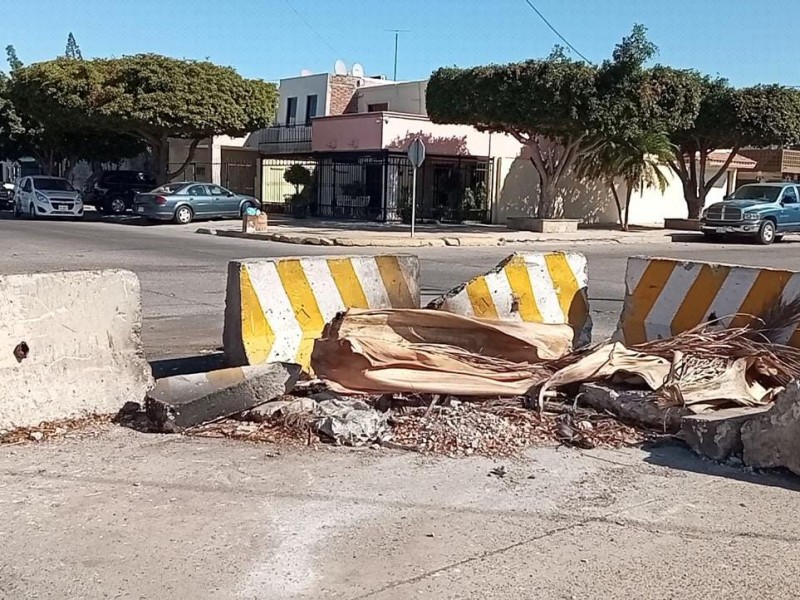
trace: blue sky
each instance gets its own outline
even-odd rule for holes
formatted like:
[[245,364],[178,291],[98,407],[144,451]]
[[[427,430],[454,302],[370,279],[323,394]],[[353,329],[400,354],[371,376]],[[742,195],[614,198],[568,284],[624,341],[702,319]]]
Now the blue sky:
[[[364,64],[367,74],[392,74],[394,37],[387,29],[410,29],[401,36],[398,75],[400,79],[425,78],[438,66],[506,62],[545,56],[558,40],[523,0],[2,0],[1,45],[14,44],[23,63],[48,59],[62,53],[68,33],[72,30],[86,58],[152,52],[187,58],[206,58],[236,67],[243,75],[271,80],[300,74],[302,68],[317,72],[331,71],[336,58]],[[659,62],[725,76],[737,85],[774,82],[800,86],[800,0],[531,0],[580,52],[596,63],[610,55],[613,45],[637,23],[643,23],[660,49]]]

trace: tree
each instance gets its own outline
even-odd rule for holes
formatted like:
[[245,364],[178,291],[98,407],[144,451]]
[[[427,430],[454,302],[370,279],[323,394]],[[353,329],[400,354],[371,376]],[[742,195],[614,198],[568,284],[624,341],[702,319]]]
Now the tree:
[[[693,71],[680,71],[666,67],[654,70],[652,79],[657,85],[669,88],[676,92],[674,96],[662,95],[662,101],[674,104],[685,102],[685,113],[695,112],[688,126],[680,125],[670,128],[669,135],[674,147],[673,158],[668,162],[682,182],[689,218],[698,219],[705,204],[708,193],[727,171],[739,150],[744,147],[761,147],[787,145],[800,142],[800,91],[778,85],[760,85],[738,89],[734,88],[724,79],[705,76]],[[708,160],[711,153],[720,149],[731,150],[723,164],[715,170],[709,170]]]
[[[141,54],[115,59],[74,60],[61,59],[35,64],[20,70],[17,77],[19,96],[29,99],[25,107],[37,116],[47,116],[135,137],[146,142],[154,154],[158,182],[163,182],[180,175],[194,158],[196,149],[201,141],[215,135],[239,136],[267,126],[271,122],[276,110],[277,96],[275,85],[258,80],[247,80],[230,68],[218,66],[206,61],[179,60],[153,54]],[[171,137],[190,140],[189,152],[183,164],[173,171],[168,171],[168,141]]]
[[[673,148],[667,136],[662,133],[644,132],[637,136],[625,141],[608,141],[595,150],[591,155],[585,157],[578,166],[578,173],[583,177],[589,179],[598,179],[605,182],[613,196],[617,208],[621,229],[628,232],[631,200],[634,192],[640,192],[649,188],[658,188],[663,194],[667,187],[668,181],[662,169],[673,156]],[[625,199],[622,203],[617,187],[620,182],[625,185]]]
[[427,108],[433,122],[467,124],[485,131],[501,132],[513,136],[529,150],[532,163],[539,176],[539,196],[535,214],[541,218],[559,217],[563,208],[558,192],[563,179],[577,163],[610,137],[623,138],[641,127],[639,120],[642,106],[643,64],[655,54],[655,46],[648,42],[643,27],[637,26],[617,47],[610,61],[606,61],[600,68],[570,59],[558,48],[546,60],[532,60],[518,64],[484,66],[467,69],[443,68],[435,71],[427,87]]
[[300,194],[300,187],[309,185],[312,181],[313,176],[309,169],[300,164],[293,164],[284,172],[284,180],[295,187],[296,196]]
[[23,67],[22,61],[18,57],[14,45],[8,45],[5,50],[6,50],[7,61],[9,65],[10,69],[12,73],[17,70]]
[[83,60],[82,54],[78,45],[72,32],[70,32],[68,36],[65,51],[65,57],[70,59]]

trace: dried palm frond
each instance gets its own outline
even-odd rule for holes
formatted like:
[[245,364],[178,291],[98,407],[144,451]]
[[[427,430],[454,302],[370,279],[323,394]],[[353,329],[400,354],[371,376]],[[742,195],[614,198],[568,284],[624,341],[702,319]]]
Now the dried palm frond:
[[750,326],[756,336],[760,335],[770,341],[774,342],[787,337],[787,331],[790,336],[800,325],[800,296],[799,296],[787,302],[776,302],[766,311],[762,317],[753,321]]

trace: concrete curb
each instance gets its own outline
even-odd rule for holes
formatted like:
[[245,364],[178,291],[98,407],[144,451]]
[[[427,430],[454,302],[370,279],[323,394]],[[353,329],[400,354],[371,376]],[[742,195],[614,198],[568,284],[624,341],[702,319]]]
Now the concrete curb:
[[566,239],[562,236],[558,237],[545,237],[537,239],[505,237],[499,238],[450,237],[434,238],[385,238],[379,237],[343,238],[277,233],[255,233],[249,234],[236,231],[207,228],[198,228],[195,233],[223,237],[304,245],[352,247],[400,247],[404,248],[457,246],[488,247],[521,244],[583,243],[594,244],[631,244],[653,242],[652,238],[641,236],[634,238],[584,238]]

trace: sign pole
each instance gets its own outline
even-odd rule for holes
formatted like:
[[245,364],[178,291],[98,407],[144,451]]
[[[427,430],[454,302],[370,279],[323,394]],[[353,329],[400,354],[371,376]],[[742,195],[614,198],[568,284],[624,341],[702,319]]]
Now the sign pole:
[[411,230],[410,234],[413,239],[415,233],[416,218],[417,184],[417,171],[424,161],[426,152],[425,145],[419,137],[413,140],[409,147],[408,153],[408,157],[413,169],[412,174],[411,221]]
[[411,238],[413,238],[415,234],[416,206],[417,173],[418,169],[415,165],[413,168],[412,180],[411,217]]

